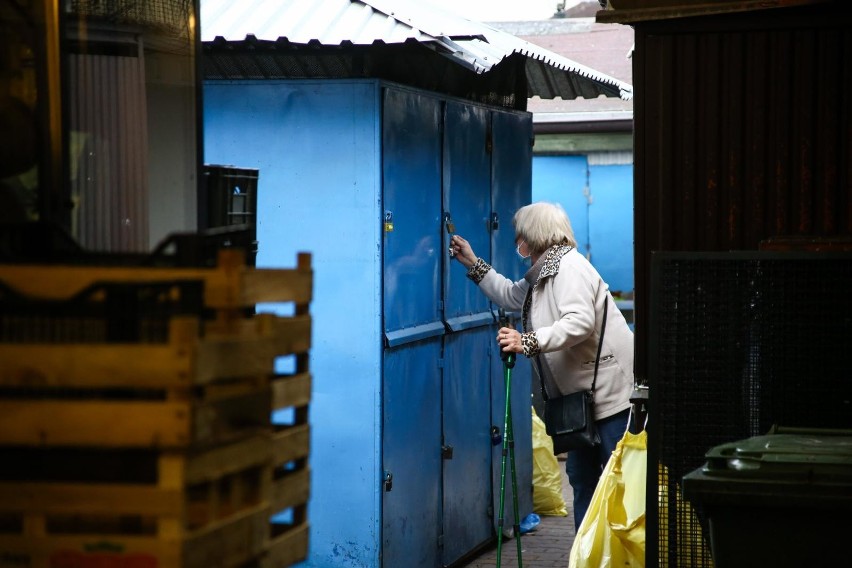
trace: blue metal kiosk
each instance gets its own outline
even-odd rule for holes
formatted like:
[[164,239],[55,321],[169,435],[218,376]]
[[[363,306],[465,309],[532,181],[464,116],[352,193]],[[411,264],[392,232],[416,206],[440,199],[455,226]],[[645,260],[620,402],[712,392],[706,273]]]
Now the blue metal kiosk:
[[[464,268],[447,255],[450,233],[464,234],[476,252],[507,276],[520,278],[528,266],[515,255],[512,214],[531,199],[532,114],[472,102],[376,79],[207,80],[204,90],[204,161],[258,169],[257,267],[286,267],[300,250],[312,252],[314,265],[311,430],[310,548],[304,566],[411,567],[434,568],[449,565],[493,540],[495,534],[505,393],[502,364],[495,344],[496,310],[466,277]],[[513,371],[512,405],[521,517],[532,511],[532,466],[529,362],[522,357]],[[286,311],[287,306],[259,306],[259,310]]]

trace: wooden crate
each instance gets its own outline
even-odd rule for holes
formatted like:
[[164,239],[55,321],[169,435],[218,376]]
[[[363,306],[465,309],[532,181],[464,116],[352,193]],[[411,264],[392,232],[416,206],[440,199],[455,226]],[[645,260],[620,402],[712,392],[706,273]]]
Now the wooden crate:
[[173,321],[167,344],[0,344],[0,444],[45,445],[87,445],[133,447],[178,447],[220,443],[258,428],[269,429],[272,398],[269,379],[275,357],[296,351],[306,351],[310,344],[310,317],[304,316],[285,318],[264,314],[242,321],[229,332],[214,330],[201,337],[192,333],[199,323],[188,317]]
[[[228,295],[242,299],[214,312],[213,317],[181,316],[168,319],[164,342],[106,342],[97,332],[85,331],[80,339],[67,332],[46,334],[64,339],[57,342],[0,342],[0,443],[44,446],[67,445],[184,447],[220,443],[247,434],[258,428],[268,429],[271,404],[269,379],[277,356],[297,353],[304,354],[310,349],[311,319],[307,309],[311,289],[303,290],[304,282],[310,282],[309,256],[300,254],[300,267],[294,271],[267,271],[272,283],[286,282],[290,276],[296,281],[273,295],[267,282],[251,276],[254,272],[224,261],[222,269],[176,271],[194,279],[203,271],[211,282],[232,282]],[[76,274],[88,286],[109,274],[119,279],[132,273],[137,282],[161,283],[181,280],[156,280],[164,269],[94,269],[96,276],[87,269],[60,267],[24,267],[31,278],[61,279]],[[245,298],[296,302],[302,308],[292,318],[263,314],[246,317],[242,309]],[[18,271],[0,265],[0,278],[23,287]],[[29,324],[37,326],[69,326],[69,318],[35,319]],[[32,284],[28,288],[50,295],[51,289]],[[94,327],[89,318],[84,318],[84,330]]]
[[[33,568],[98,567],[182,567],[239,566],[261,559],[267,551],[271,489],[272,447],[268,436],[258,436],[201,452],[185,452],[146,450],[81,449],[75,459],[70,459],[73,450],[40,450],[37,455],[24,456],[22,448],[0,448],[0,460],[14,460],[18,465],[14,472],[5,471],[0,486],[0,566],[25,566]],[[41,464],[38,475],[19,479],[21,473],[35,472],[27,460]]]
[[[38,266],[0,266],[0,281],[11,288],[52,301],[62,299],[103,282],[164,284],[202,282],[205,314],[170,316],[162,341],[145,328],[145,342],[107,342],[96,321],[79,341],[63,327],[57,341],[0,343],[0,463],[17,463],[0,481],[0,564],[43,567],[88,566],[288,566],[307,557],[308,524],[306,510],[310,484],[308,407],[311,387],[309,370],[311,275],[309,255],[300,255],[296,270],[257,270],[245,267],[240,257],[226,250],[215,269],[130,268]],[[259,302],[294,302],[294,316],[250,315],[246,309]],[[288,355],[296,358],[296,373],[273,375],[275,358]],[[294,420],[288,425],[272,425],[272,410],[292,407]],[[256,495],[247,507],[225,507],[235,499],[225,488],[242,487],[235,493]],[[58,464],[68,479],[45,478],[40,469],[45,464]],[[252,455],[252,484],[244,480],[249,470],[232,470]],[[293,511],[290,522],[273,522],[277,511]],[[148,472],[148,479],[124,479],[128,471]],[[206,491],[198,489],[199,478],[206,479]]]

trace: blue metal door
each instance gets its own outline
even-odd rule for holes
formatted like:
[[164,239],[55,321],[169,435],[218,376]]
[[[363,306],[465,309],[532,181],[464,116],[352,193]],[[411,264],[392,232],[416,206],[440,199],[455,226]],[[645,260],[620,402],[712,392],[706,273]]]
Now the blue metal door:
[[533,182],[532,197],[533,201],[547,201],[561,204],[569,216],[578,246],[578,250],[585,255],[590,254],[589,226],[588,163],[586,156],[575,156],[536,156],[533,161]]
[[633,218],[633,165],[598,165],[590,166],[589,185],[591,189],[592,203],[589,209],[589,239],[592,244],[591,261],[613,292],[632,292],[634,287]]
[[[491,526],[490,365],[488,361],[489,340],[493,335],[493,317],[488,300],[465,276],[465,271],[447,258],[444,274],[444,319],[450,333],[445,336],[443,382],[443,565],[449,565],[490,538],[492,533]],[[445,248],[452,233],[459,233],[469,241],[477,255],[490,261],[491,166],[490,145],[490,111],[481,107],[451,101],[446,103],[444,125],[443,235]]]
[[[382,500],[382,567],[435,568],[441,566],[440,538],[441,522],[441,448],[440,424],[441,372],[439,366],[441,350],[441,337],[432,337],[385,350],[384,360],[383,400],[384,404],[382,449],[384,473]],[[350,522],[359,522],[357,517]]]
[[440,272],[444,248],[441,241],[441,132],[442,106],[438,99],[407,90],[384,88],[382,124],[383,219],[383,321],[385,337],[382,404],[382,460],[384,471],[382,499],[382,565],[387,567],[406,566],[429,568],[440,566],[441,492],[441,373],[439,366],[444,328],[440,306],[441,283]]
[[590,165],[588,157],[580,155],[536,156],[533,160],[533,200],[556,202],[562,204],[570,218],[578,245],[578,250],[588,257],[613,292],[633,292],[633,199],[632,192],[633,168],[631,164]]
[[[475,253],[487,261],[491,259],[490,242],[490,226],[491,160],[488,147],[490,134],[489,113],[483,108],[450,101],[446,103],[444,127],[443,240],[443,250],[447,250],[450,235],[457,232],[469,241]],[[444,273],[444,318],[450,331],[456,331],[493,322],[488,300],[466,277],[464,271],[451,266]]]
[[[492,215],[491,236],[492,264],[499,273],[514,280],[522,278],[529,266],[529,261],[521,259],[516,252],[512,216],[517,209],[530,202],[532,169],[532,118],[526,113],[494,112],[492,118],[493,143],[492,160]],[[522,488],[532,486],[532,428],[530,394],[531,368],[528,358],[519,355],[511,372],[512,411],[517,485]],[[496,347],[492,358],[492,422],[499,436],[503,435],[505,413],[505,394],[506,390],[503,362]],[[494,446],[492,450],[495,526],[498,519],[502,444]],[[510,471],[507,463],[504,526],[511,526],[513,522],[512,496]],[[519,491],[519,513],[522,517],[532,511],[532,497],[530,491]],[[520,311],[507,313],[516,328],[521,329],[520,315]]]
[[492,185],[491,248],[492,252],[491,263],[497,272],[514,280],[520,279],[530,267],[529,261],[521,259],[517,254],[514,240],[515,236],[512,220],[514,213],[521,207],[530,203],[531,197],[532,155],[532,124],[530,115],[524,114],[494,113],[492,119],[493,141],[492,164]]
[[443,564],[449,565],[490,539],[492,534],[491,433],[490,360],[494,352],[491,348],[494,327],[484,326],[446,335],[444,343],[443,400],[443,432],[442,445],[443,469]]
[[408,341],[441,333],[444,329],[440,307],[440,271],[445,249],[440,232],[442,167],[441,104],[439,100],[412,92],[387,88],[384,92],[382,135],[383,207],[383,284],[384,328],[388,344],[392,346]]

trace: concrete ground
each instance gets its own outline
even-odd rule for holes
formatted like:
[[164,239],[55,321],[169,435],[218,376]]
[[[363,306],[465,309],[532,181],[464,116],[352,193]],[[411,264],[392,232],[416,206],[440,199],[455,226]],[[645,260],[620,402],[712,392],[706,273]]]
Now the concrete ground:
[[[567,568],[569,555],[574,537],[574,527],[571,489],[564,470],[564,456],[559,456],[559,466],[562,473],[562,487],[568,513],[566,517],[550,516],[541,516],[541,522],[534,530],[521,536],[521,560],[523,566],[531,568]],[[497,547],[496,543],[465,564],[461,564],[457,568],[496,568]],[[501,553],[501,568],[519,567],[516,540],[504,538]]]

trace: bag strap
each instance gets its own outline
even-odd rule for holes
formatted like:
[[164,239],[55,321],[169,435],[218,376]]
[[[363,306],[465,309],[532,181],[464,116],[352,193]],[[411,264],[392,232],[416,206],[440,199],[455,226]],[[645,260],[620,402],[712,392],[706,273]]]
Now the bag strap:
[[[608,307],[608,294],[605,298],[603,320],[596,357],[594,371],[593,381],[591,389],[592,395],[594,393],[603,341],[606,326]],[[536,356],[536,363],[538,367],[542,396],[544,401],[548,401],[548,395],[547,395],[543,380],[543,372],[539,356]]]
[[603,319],[600,337],[596,356],[593,380],[591,390],[593,396],[594,394],[598,371],[598,367],[600,359],[607,319],[607,311],[609,295],[607,292],[605,299]]

